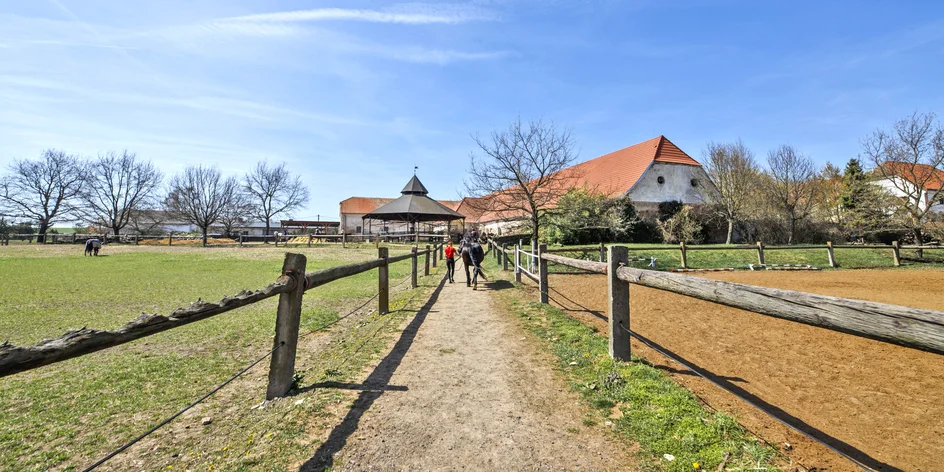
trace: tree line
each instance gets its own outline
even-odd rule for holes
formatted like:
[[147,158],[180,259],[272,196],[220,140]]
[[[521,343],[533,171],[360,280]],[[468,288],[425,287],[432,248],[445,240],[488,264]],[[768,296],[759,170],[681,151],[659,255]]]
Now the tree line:
[[288,214],[308,203],[309,191],[298,176],[288,172],[285,162],[275,166],[263,160],[242,176],[224,176],[218,168],[200,165],[190,166],[168,179],[152,162],[139,158],[136,153],[128,151],[102,153],[92,159],[58,150],[48,148],[36,159],[15,159],[0,178],[0,226],[10,228],[7,218],[35,225],[42,241],[55,222],[78,221],[106,229],[117,237],[129,227],[140,233],[152,231],[169,219],[189,223],[200,229],[205,245],[211,228],[219,227],[227,234],[232,234],[236,227],[254,221],[264,222],[267,235],[274,217]]
[[708,143],[702,152],[702,163],[711,185],[702,187],[702,201],[696,205],[684,205],[679,202],[662,202],[654,218],[640,218],[628,196],[612,199],[578,183],[582,180],[571,167],[576,158],[571,132],[535,120],[524,125],[519,117],[506,131],[493,132],[489,139],[474,138],[481,155],[473,153],[465,190],[478,199],[479,211],[493,211],[513,217],[528,216],[523,226],[535,239],[541,235],[550,242],[574,244],[603,241],[646,242],[766,241],[772,243],[822,242],[826,240],[875,241],[908,240],[921,245],[930,237],[944,240],[944,214],[934,211],[944,207],[944,129],[934,113],[915,113],[886,128],[877,129],[860,141],[860,153],[841,169],[829,163],[817,168],[811,157],[792,145],[782,145],[770,150],[762,164],[742,141]]

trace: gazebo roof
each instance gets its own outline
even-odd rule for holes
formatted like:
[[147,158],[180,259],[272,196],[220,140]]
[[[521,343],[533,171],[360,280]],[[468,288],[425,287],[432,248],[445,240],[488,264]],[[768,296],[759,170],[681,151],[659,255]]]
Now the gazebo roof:
[[428,191],[418,178],[414,175],[401,192],[401,197],[380,207],[373,211],[364,215],[363,219],[373,219],[387,221],[402,221],[410,223],[434,221],[448,221],[465,218],[463,215],[428,197]]

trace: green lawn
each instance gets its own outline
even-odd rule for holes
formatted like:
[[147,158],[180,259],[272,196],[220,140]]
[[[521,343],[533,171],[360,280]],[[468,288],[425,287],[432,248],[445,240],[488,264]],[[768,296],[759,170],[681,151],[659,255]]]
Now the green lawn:
[[[193,401],[271,349],[277,302],[275,298],[111,349],[0,379],[0,470],[78,470]],[[168,314],[174,309],[200,299],[214,301],[245,289],[260,289],[278,278],[284,253],[282,248],[169,248],[106,246],[102,257],[83,257],[79,246],[0,246],[0,340],[24,346],[58,336],[70,328],[114,329],[143,312]],[[168,468],[207,470],[211,465],[224,470],[288,470],[292,463],[306,460],[317,447],[329,407],[347,399],[349,393],[318,388],[261,409],[249,410],[264,399],[268,361],[264,362],[189,414],[109,462],[111,470]],[[327,379],[348,380],[356,374],[406,317],[406,310],[383,316],[367,312],[376,306],[370,305],[345,329],[311,335],[300,342],[297,371],[303,376],[301,386]],[[306,292],[302,317],[303,333],[337,318],[377,292],[376,271],[370,271]],[[290,249],[308,255],[308,271],[376,257],[376,248],[357,249]],[[409,275],[409,260],[391,266],[391,285]],[[409,295],[408,284],[399,286],[391,301],[392,310],[404,305]],[[214,417],[210,426],[199,423],[202,416]],[[420,279],[429,286],[435,277]],[[406,251],[391,248],[392,256]]]

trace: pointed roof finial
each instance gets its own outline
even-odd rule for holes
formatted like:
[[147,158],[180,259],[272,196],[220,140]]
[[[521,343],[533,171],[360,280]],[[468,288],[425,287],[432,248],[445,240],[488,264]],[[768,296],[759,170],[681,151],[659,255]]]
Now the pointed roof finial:
[[418,168],[419,167],[415,165],[414,168],[414,176],[416,176]]

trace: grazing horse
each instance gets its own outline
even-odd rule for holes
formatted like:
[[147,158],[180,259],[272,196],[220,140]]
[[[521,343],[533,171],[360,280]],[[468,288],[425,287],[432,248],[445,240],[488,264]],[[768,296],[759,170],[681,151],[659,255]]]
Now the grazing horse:
[[97,256],[102,246],[102,244],[100,240],[93,238],[86,241],[84,255],[87,256],[93,256],[91,255]]

